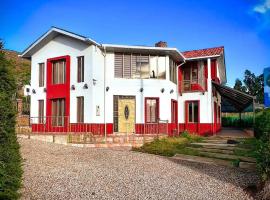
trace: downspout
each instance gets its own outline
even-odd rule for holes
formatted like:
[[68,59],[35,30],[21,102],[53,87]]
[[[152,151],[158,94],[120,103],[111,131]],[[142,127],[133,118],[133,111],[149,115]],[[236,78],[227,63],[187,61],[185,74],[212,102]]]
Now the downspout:
[[179,89],[179,71],[181,66],[186,63],[185,59],[184,58],[183,63],[179,64],[177,67],[177,116],[178,114],[177,119],[177,134],[179,134],[179,119],[178,115],[179,117],[179,111],[178,113],[179,109],[179,98],[180,94]]
[[104,49],[104,53],[102,50],[102,54],[104,58],[104,100],[103,98],[104,104],[104,139],[106,144],[107,140],[107,133],[106,118],[106,47],[101,45],[99,46]]

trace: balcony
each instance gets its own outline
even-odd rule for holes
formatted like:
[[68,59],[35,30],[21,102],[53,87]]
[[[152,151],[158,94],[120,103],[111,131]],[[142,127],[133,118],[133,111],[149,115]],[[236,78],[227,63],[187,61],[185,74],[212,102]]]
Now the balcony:
[[205,91],[205,79],[203,78],[201,79],[185,80],[182,81],[181,88],[180,87],[181,91],[182,92],[192,92],[201,91]]

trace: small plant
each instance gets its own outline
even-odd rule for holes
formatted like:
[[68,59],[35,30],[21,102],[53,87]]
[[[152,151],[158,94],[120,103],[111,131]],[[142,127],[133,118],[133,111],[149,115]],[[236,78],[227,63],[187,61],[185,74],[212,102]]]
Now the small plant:
[[240,161],[240,159],[237,159],[232,161],[232,165],[235,167],[239,167]]

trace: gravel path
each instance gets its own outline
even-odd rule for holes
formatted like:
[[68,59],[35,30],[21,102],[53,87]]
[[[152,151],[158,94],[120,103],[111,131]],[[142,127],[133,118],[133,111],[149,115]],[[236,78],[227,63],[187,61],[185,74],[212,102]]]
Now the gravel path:
[[176,163],[164,157],[157,156],[121,150],[85,148],[67,146],[25,139],[19,139],[21,146],[21,150],[24,161],[24,176],[22,192],[22,199],[130,199],[212,199],[216,200],[237,199],[250,199],[241,188],[257,180],[255,174],[234,169],[183,162]]

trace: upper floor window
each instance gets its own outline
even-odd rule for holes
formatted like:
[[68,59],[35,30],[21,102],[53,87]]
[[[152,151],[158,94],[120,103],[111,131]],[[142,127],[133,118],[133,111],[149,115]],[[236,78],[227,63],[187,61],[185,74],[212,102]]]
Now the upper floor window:
[[77,81],[80,82],[84,82],[84,56],[81,56],[77,57]]
[[39,87],[44,87],[44,79],[45,65],[44,63],[39,63]]
[[177,65],[171,58],[169,62],[170,76],[170,81],[171,81],[176,84],[177,84]]
[[165,60],[164,63],[159,64],[159,58],[161,58],[162,57],[146,55],[135,54],[131,54],[115,53],[114,72],[115,77],[118,78],[140,78],[144,79],[153,78],[166,79],[166,75]]
[[62,84],[66,82],[66,61],[64,60],[60,60],[52,62],[52,83],[55,84]]

